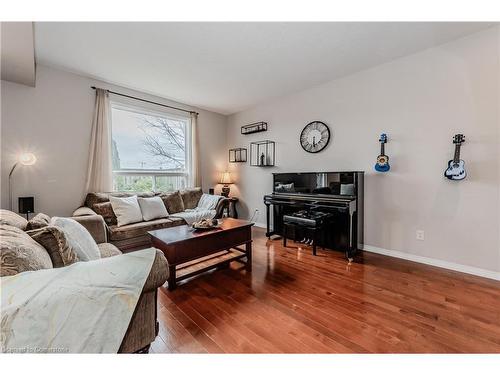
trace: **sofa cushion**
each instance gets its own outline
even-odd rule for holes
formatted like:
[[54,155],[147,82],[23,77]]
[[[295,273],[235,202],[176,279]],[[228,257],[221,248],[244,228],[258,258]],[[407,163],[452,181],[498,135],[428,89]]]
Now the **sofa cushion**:
[[139,197],[138,201],[141,211],[143,218],[143,220],[148,221],[155,219],[163,218],[168,217],[169,214],[163,201],[159,196],[149,198],[143,198]]
[[0,276],[11,276],[22,272],[53,268],[50,256],[44,248],[30,237],[27,233],[16,227],[4,224],[0,224]]
[[110,201],[114,212],[117,218],[118,226],[123,226],[129,224],[136,223],[143,220],[142,213],[138,201],[136,194],[135,196],[121,198],[110,196]]
[[192,209],[196,208],[201,197],[203,193],[202,192],[201,188],[195,188],[191,189],[187,189],[183,191],[180,192],[184,205],[184,209]]
[[93,205],[93,211],[97,214],[102,216],[106,223],[106,224],[111,225],[117,225],[117,218],[114,212],[110,201],[107,202],[97,203]]
[[51,225],[58,227],[63,231],[69,244],[76,253],[79,260],[86,261],[100,259],[100,253],[96,242],[86,228],[75,220],[70,218],[53,217],[51,220]]
[[26,230],[30,230],[39,229],[48,226],[50,222],[50,218],[47,214],[40,213],[38,214],[28,221],[27,225]]
[[56,268],[66,266],[74,263],[78,261],[78,256],[68,241],[66,235],[63,230],[54,226],[50,225],[39,229],[28,231],[28,235],[44,248],[50,257],[52,265]]
[[19,215],[11,211],[3,209],[0,209],[0,224],[4,224],[8,225],[13,226],[24,231],[26,229],[28,222],[26,219]]
[[141,222],[127,225],[119,227],[117,226],[109,226],[109,236],[110,240],[114,241],[118,241],[141,236],[147,234],[148,231],[164,228],[180,225],[184,225],[185,221],[180,218],[164,218],[146,222]]
[[122,254],[122,252],[114,245],[110,243],[99,243],[98,246],[100,252],[101,258],[105,258]]
[[181,212],[185,210],[184,204],[180,193],[179,191],[174,191],[176,192],[168,193],[162,193],[160,196],[164,203],[166,207],[168,212],[170,215],[176,213]]

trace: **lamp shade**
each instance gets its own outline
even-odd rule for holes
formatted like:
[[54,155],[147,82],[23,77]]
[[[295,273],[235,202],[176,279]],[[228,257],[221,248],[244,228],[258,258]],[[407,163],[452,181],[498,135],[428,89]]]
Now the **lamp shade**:
[[222,184],[232,184],[233,182],[231,178],[231,173],[226,171],[226,172],[221,173],[221,177],[219,182]]
[[22,165],[26,165],[27,166],[32,165],[36,163],[37,159],[35,155],[31,153],[24,153],[19,156],[19,161]]

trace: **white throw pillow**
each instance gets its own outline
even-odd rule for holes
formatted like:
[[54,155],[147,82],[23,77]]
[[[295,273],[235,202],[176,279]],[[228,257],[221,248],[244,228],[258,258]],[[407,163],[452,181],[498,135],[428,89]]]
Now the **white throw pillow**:
[[143,217],[141,211],[136,195],[129,197],[121,198],[110,196],[109,197],[112,208],[117,218],[117,223],[119,227],[124,225],[143,221]]
[[143,198],[139,197],[138,201],[142,214],[144,221],[149,221],[155,219],[168,217],[169,214],[162,199],[158,196],[150,198]]
[[101,258],[99,249],[94,239],[85,227],[73,219],[58,217],[53,217],[50,224],[61,229],[64,233],[69,244],[74,250],[79,260],[82,261],[96,260]]

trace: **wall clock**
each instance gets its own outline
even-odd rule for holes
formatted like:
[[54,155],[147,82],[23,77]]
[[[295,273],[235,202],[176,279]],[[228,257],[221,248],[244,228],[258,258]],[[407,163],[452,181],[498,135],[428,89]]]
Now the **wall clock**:
[[330,138],[330,131],[327,125],[320,121],[313,121],[305,126],[301,133],[300,138],[300,144],[304,150],[310,153],[317,153],[321,151],[328,145]]

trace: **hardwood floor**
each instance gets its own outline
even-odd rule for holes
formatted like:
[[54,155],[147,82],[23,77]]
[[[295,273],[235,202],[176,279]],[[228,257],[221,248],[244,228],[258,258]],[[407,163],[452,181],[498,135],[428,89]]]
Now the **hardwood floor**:
[[310,248],[298,249],[298,244],[289,241],[289,247],[284,249],[280,240],[268,241],[262,229],[254,228],[253,266],[251,273],[240,264],[233,262],[229,268],[214,271],[180,283],[176,291],[170,292],[163,286],[159,293],[159,310],[160,332],[150,351],[154,353],[393,353],[399,352],[410,353],[500,352],[500,282],[370,253],[361,254],[352,265],[348,266],[342,253],[319,249],[317,257],[312,256]]

